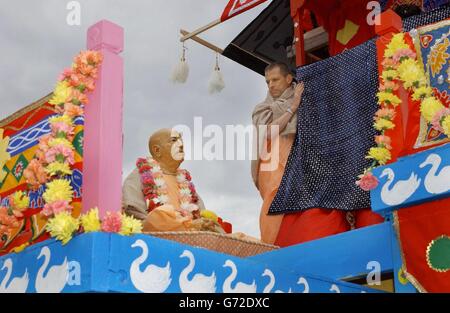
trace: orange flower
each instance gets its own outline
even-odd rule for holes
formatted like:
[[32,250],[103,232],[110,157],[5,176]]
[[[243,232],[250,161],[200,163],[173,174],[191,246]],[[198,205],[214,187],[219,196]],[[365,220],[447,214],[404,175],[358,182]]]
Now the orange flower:
[[44,168],[41,163],[37,160],[33,159],[28,165],[23,174],[28,184],[30,184],[30,185],[33,190],[37,190],[41,185],[47,182],[48,178],[47,173],[46,173]]
[[71,103],[66,103],[64,106],[64,114],[72,118],[82,115],[84,113],[83,109],[79,106],[75,105]]
[[93,78],[96,78],[97,74],[97,69],[95,66],[87,64],[81,63],[77,63],[75,68],[76,72],[86,76],[89,76]]
[[90,51],[81,51],[78,56],[75,57],[75,63],[78,64],[92,65],[96,65],[102,62],[103,58],[102,54],[100,52],[96,51],[88,50]]
[[88,103],[88,99],[86,95],[79,90],[77,89],[72,89],[72,93],[67,102],[69,103],[71,102],[76,105],[82,104],[86,104]]
[[14,215],[10,215],[7,208],[5,207],[0,207],[0,238],[4,235],[10,236],[13,229],[19,227],[20,224],[17,219]]
[[391,143],[391,138],[387,136],[381,135],[379,136],[375,136],[375,140],[378,145],[382,145],[386,148],[390,150],[391,148],[392,150]]
[[379,90],[380,88],[380,91],[392,90],[393,91],[397,90],[400,87],[393,81],[385,81],[384,84],[381,84]]
[[383,118],[389,120],[390,120],[394,119],[395,115],[395,110],[386,108],[380,108],[375,114],[375,118],[373,119],[377,120]]

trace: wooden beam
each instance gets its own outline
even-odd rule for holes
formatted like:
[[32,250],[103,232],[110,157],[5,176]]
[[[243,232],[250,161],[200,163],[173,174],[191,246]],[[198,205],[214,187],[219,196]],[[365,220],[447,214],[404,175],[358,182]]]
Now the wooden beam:
[[[207,41],[200,38],[196,36],[192,36],[188,39],[191,39],[204,46],[220,54],[222,54],[224,50],[212,44]],[[185,30],[181,29],[180,28],[180,33],[185,36],[185,35],[189,34],[189,32]]]
[[328,34],[323,27],[318,27],[309,31],[304,34],[304,47],[305,51],[311,51],[316,49],[327,45],[328,43]]
[[184,34],[184,36],[179,40],[182,42],[186,41],[186,40],[190,39],[195,36],[221,23],[221,20],[219,19],[214,21],[213,21],[206,25],[192,32]]

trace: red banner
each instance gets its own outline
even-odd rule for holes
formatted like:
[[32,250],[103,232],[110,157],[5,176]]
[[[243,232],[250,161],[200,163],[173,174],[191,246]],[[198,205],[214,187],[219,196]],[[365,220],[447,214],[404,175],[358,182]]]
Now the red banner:
[[230,18],[246,11],[266,1],[267,0],[230,0],[222,14],[221,18],[221,22],[222,22]]
[[395,213],[395,226],[400,243],[405,275],[412,284],[421,292],[450,292],[450,198],[444,199],[419,205],[413,207],[402,209]]

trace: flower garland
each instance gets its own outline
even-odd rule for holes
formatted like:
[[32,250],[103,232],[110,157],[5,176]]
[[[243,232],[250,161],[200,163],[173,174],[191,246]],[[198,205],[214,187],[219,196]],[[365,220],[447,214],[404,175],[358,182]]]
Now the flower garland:
[[34,158],[24,171],[25,178],[31,189],[36,190],[43,184],[47,184],[43,197],[45,204],[41,214],[51,217],[64,212],[71,212],[72,208],[71,204],[73,196],[73,190],[67,177],[73,173],[71,167],[75,162],[75,149],[72,143],[74,135],[74,129],[73,118],[83,114],[84,105],[88,104],[87,92],[93,91],[95,87],[94,81],[103,58],[101,53],[97,51],[83,51],[75,57],[72,67],[64,70],[59,79],[49,103],[54,105],[58,114],[49,119],[51,133],[40,138],[39,145]]
[[53,237],[65,244],[70,241],[75,233],[85,233],[103,231],[103,232],[118,233],[126,236],[141,233],[143,225],[142,222],[134,218],[123,213],[115,212],[114,213],[108,212],[102,221],[99,217],[98,208],[93,208],[78,218],[74,218],[70,213],[66,211],[56,214],[54,218],[50,219],[46,227],[52,237]]
[[[148,159],[140,158],[137,160],[136,165],[141,176],[142,191],[147,204],[149,212],[150,211],[157,207],[168,203],[169,201],[168,191],[161,168],[157,161],[149,157]],[[200,209],[197,204],[199,200],[190,174],[187,170],[177,169],[177,177],[176,175],[180,196],[180,211],[184,216],[193,214],[191,213]]]
[[74,118],[84,114],[84,106],[88,104],[87,93],[95,90],[95,81],[103,56],[99,51],[82,51],[74,58],[74,62],[71,68],[66,68],[60,76],[48,104],[54,105],[58,114],[49,119],[51,133],[40,138],[35,157],[29,164],[23,173],[30,189],[36,190],[44,183],[46,187],[43,196],[45,204],[41,213],[49,218],[46,228],[53,237],[57,229],[65,229],[72,227],[72,233],[76,228],[76,219],[71,216],[73,192],[68,176],[72,174],[71,166],[75,163],[75,149],[72,143],[74,136]]
[[356,183],[359,187],[366,191],[376,188],[378,184],[377,178],[372,174],[372,170],[377,166],[384,165],[392,158],[391,153],[391,138],[386,135],[386,131],[390,130],[395,128],[394,120],[395,116],[395,110],[400,103],[401,105],[401,100],[395,93],[401,83],[403,87],[412,93],[412,99],[421,102],[420,107],[421,114],[427,122],[432,124],[432,127],[450,137],[450,109],[446,108],[437,98],[433,96],[433,92],[427,81],[423,66],[417,60],[416,55],[405,41],[404,33],[399,33],[393,36],[384,53],[384,59],[382,63],[383,69],[381,76],[381,83],[377,95],[380,108],[376,113],[374,119],[374,128],[381,133],[374,138],[377,146],[370,149],[366,158],[374,160],[369,168],[365,169],[363,174],[358,176],[359,180]]

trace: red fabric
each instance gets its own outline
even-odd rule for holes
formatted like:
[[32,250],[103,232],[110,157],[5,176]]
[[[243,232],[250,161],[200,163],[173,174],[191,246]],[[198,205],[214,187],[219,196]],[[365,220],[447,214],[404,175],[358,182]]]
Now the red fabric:
[[[427,261],[427,248],[431,241],[443,235],[450,237],[450,197],[442,200],[427,203],[400,210],[398,212],[399,231],[400,239],[404,257],[406,272],[414,276],[414,277],[427,292],[450,292],[450,269],[445,272],[438,272],[429,267]],[[447,257],[450,253],[447,250]]]
[[384,222],[384,218],[380,215],[376,213],[375,213],[370,209],[362,209],[364,210],[360,210],[354,211],[355,219],[355,228],[361,228],[377,224]]
[[230,18],[246,11],[268,0],[230,0],[223,12],[220,19],[221,21],[222,22]]
[[[329,52],[332,56],[363,43],[371,38],[375,36],[375,30],[373,25],[368,25],[366,20],[367,16],[370,12],[366,7],[369,0],[348,0],[344,1],[338,0],[306,0],[304,7],[314,13],[319,23],[329,33]],[[358,32],[345,46],[336,40],[336,35],[338,31],[344,27],[346,20],[349,20],[359,26]]]
[[[282,247],[289,246],[341,233],[350,230],[351,226],[347,220],[346,211],[314,208],[306,211],[295,213],[285,215],[282,222],[275,244]],[[356,229],[357,228],[368,226],[380,223],[384,221],[382,217],[368,209],[354,211]]]

